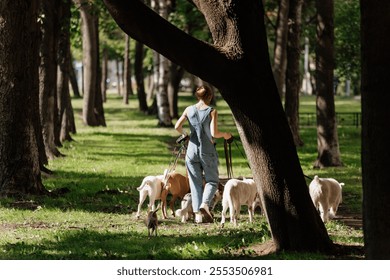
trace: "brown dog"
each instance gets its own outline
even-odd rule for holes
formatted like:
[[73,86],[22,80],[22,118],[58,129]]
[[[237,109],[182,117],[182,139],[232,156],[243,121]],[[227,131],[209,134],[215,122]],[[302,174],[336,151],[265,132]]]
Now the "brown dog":
[[174,204],[177,198],[182,199],[186,194],[190,192],[189,181],[187,177],[179,173],[173,172],[167,175],[166,182],[162,190],[161,195],[162,208],[163,218],[166,219],[167,217],[167,211],[166,207],[168,194],[171,193],[172,197],[170,201],[170,208],[172,211],[172,215],[175,216]]
[[158,220],[157,216],[157,212],[159,209],[159,205],[154,211],[150,211],[148,214],[146,221],[146,225],[148,230],[148,238],[150,238],[153,234],[154,232],[155,236],[157,236]]

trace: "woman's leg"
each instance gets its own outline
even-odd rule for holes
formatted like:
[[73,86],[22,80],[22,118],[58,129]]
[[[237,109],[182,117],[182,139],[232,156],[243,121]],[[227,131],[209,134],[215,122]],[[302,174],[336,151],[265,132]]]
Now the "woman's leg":
[[199,208],[202,202],[203,190],[203,184],[202,171],[201,167],[200,162],[197,162],[192,159],[188,159],[187,158],[186,163],[188,174],[190,187],[192,198],[193,213],[199,212]]
[[210,208],[210,204],[217,190],[219,181],[218,160],[217,156],[215,155],[202,155],[202,161],[204,172],[205,180],[206,182],[202,198],[202,203],[206,203]]

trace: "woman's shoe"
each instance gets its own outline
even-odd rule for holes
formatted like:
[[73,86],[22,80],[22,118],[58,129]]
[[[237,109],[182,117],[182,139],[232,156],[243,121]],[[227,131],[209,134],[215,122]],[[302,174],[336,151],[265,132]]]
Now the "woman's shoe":
[[196,212],[198,213],[195,213],[195,222],[199,224],[200,223],[202,223],[202,214],[200,212]]
[[202,214],[205,220],[205,222],[211,223],[212,221],[213,223],[213,217],[209,210],[209,208],[207,204],[206,203],[202,203],[200,207],[200,211]]

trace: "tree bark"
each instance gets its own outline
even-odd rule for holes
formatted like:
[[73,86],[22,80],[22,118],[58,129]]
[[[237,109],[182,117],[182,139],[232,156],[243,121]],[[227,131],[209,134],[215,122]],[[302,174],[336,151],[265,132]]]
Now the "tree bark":
[[85,125],[92,126],[105,126],[104,111],[103,112],[102,98],[100,88],[100,75],[98,36],[98,16],[93,11],[94,5],[85,0],[74,0],[79,6],[82,24],[81,28],[82,32],[83,50],[83,97],[83,121]]
[[81,95],[79,89],[76,75],[75,70],[73,64],[73,60],[72,53],[70,58],[69,65],[69,77],[71,85],[73,91],[74,97],[79,98],[81,98]]
[[104,46],[102,53],[103,51],[102,58],[102,76],[101,87],[102,93],[101,91],[103,103],[107,101],[107,84],[108,72],[108,49],[105,47]]
[[[173,126],[169,108],[168,92],[169,72],[169,67],[170,63],[168,59],[163,55],[156,52],[156,56],[158,56],[158,69],[154,69],[154,71],[157,71],[156,98],[157,110],[158,126],[163,127],[171,127]],[[152,0],[152,6],[154,6],[154,9],[162,18],[167,19],[168,17],[169,1],[165,0]]]
[[120,62],[118,58],[115,59],[116,66],[116,70],[117,86],[117,90],[118,96],[122,96],[122,86],[121,71]]
[[316,0],[317,16],[317,34],[316,57],[316,95],[317,131],[317,143],[318,155],[313,167],[320,168],[334,166],[341,166],[342,164],[340,156],[335,108],[333,89],[334,53],[334,27],[333,23],[334,7],[333,0],[326,1]]
[[40,162],[34,122],[35,112],[39,112],[38,98],[39,94],[39,75],[38,71],[39,63],[39,46],[40,36],[38,20],[39,0],[9,0],[1,2],[0,9],[1,26],[0,31],[0,59],[2,66],[0,70],[0,150],[0,191],[1,195],[26,194],[41,194],[46,192],[41,180]]
[[55,1],[45,1],[41,3],[41,11],[44,16],[42,19],[41,27],[42,39],[40,46],[40,64],[39,69],[40,91],[40,117],[42,125],[43,138],[45,145],[46,156],[51,160],[62,155],[57,148],[56,135],[56,125],[58,117],[56,84],[57,78],[57,63],[58,31],[58,20],[57,7],[58,3]]
[[135,55],[135,59],[134,66],[135,76],[137,91],[137,95],[139,103],[139,109],[141,112],[148,113],[147,99],[145,91],[144,78],[143,69],[144,49],[144,45],[136,40]]
[[389,144],[390,134],[389,126],[390,118],[390,96],[388,92],[390,73],[389,69],[390,61],[390,40],[383,39],[390,33],[390,24],[388,18],[390,11],[390,1],[383,2],[367,0],[360,0],[361,21],[362,79],[361,89],[362,99],[362,164],[363,186],[363,222],[365,253],[367,259],[381,259],[386,260],[390,259],[390,243],[388,239],[390,232],[390,220],[388,216],[390,209],[390,192],[388,180],[388,175],[390,168],[390,150],[386,148]]
[[285,79],[286,79],[287,52],[288,28],[289,14],[290,0],[279,0],[279,5],[275,35],[274,59],[273,60],[273,71],[275,80],[281,99],[284,96],[286,83]]
[[171,119],[177,119],[179,118],[178,105],[178,96],[180,83],[184,74],[184,68],[178,65],[171,63],[170,64],[170,74],[168,86],[168,95],[169,107],[170,115]]
[[133,95],[132,85],[131,80],[132,73],[131,68],[130,47],[130,37],[126,34],[125,45],[124,64],[123,69],[124,67],[124,91],[123,100],[125,104],[129,104],[129,96]]
[[70,55],[70,36],[69,32],[70,26],[71,9],[71,4],[70,0],[63,0],[59,5],[59,15],[61,19],[58,45],[58,65],[57,94],[58,96],[57,101],[59,114],[60,136],[60,140],[63,144],[64,141],[73,141],[73,140],[70,134],[72,131],[75,132],[75,127],[69,87],[69,81],[70,73],[69,75]]
[[300,43],[301,27],[301,13],[303,0],[290,0],[289,11],[289,18],[290,24],[288,28],[287,58],[286,76],[285,105],[285,110],[288,122],[293,136],[294,142],[296,146],[301,146],[304,144],[300,136],[299,129],[299,97],[301,85],[300,69],[299,68],[301,53]]
[[[333,247],[325,227],[312,203],[299,161],[297,153],[273,76],[269,59],[267,41],[264,23],[264,13],[261,1],[254,0],[238,1],[240,0],[193,1],[205,17],[213,37],[214,45],[195,39],[167,22],[139,1],[105,0],[106,6],[120,27],[131,37],[146,44],[177,64],[183,66],[186,70],[217,87],[231,109],[259,191],[265,206],[265,212],[271,231],[276,250],[316,251],[328,252]],[[252,102],[255,95],[259,102]]]

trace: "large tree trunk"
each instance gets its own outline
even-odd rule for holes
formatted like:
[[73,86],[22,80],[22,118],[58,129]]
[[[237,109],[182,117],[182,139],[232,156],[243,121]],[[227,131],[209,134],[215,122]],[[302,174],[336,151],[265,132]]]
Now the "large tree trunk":
[[301,83],[299,64],[301,55],[300,41],[301,29],[301,13],[303,0],[290,0],[289,16],[290,24],[288,30],[287,57],[286,82],[285,110],[288,122],[293,136],[294,142],[296,146],[301,146],[304,144],[300,136],[299,129],[299,98]]
[[367,259],[390,259],[390,243],[388,239],[390,232],[390,220],[388,216],[390,212],[390,192],[388,176],[390,169],[390,150],[386,148],[389,144],[390,134],[390,112],[389,108],[390,96],[388,92],[390,72],[389,68],[390,62],[390,41],[384,38],[390,34],[390,24],[388,18],[390,7],[390,1],[381,2],[368,0],[360,0],[362,34],[361,40],[362,54],[362,82],[361,86],[362,102],[362,164],[363,186],[363,216],[365,253]]
[[286,82],[285,84],[286,73],[287,57],[286,51],[287,47],[288,27],[288,23],[289,17],[288,17],[290,2],[290,0],[279,0],[279,5],[275,35],[274,57],[273,62],[273,71],[275,80],[281,99],[284,95]]
[[[189,72],[212,84],[218,88],[231,109],[252,170],[253,176],[264,203],[266,216],[271,229],[275,250],[320,251],[328,251],[333,247],[326,230],[310,198],[307,185],[300,165],[297,153],[273,76],[268,54],[268,49],[264,23],[264,13],[261,1],[254,0],[210,1],[194,1],[205,17],[213,37],[214,45],[193,38],[164,20],[139,1],[104,0],[108,9],[123,30],[133,38],[144,43],[165,56],[173,62],[182,66]],[[259,102],[252,102],[255,95]]]
[[326,1],[316,0],[317,16],[317,34],[316,57],[316,95],[317,129],[318,155],[313,167],[320,168],[334,166],[342,166],[340,155],[337,128],[333,89],[334,51],[334,33],[333,18],[334,12],[333,0]]
[[40,194],[46,192],[41,180],[40,163],[36,135],[34,128],[34,112],[39,112],[38,98],[39,94],[39,80],[38,75],[39,59],[39,48],[40,36],[38,20],[39,0],[10,0],[1,2],[0,9],[1,26],[0,31],[0,59],[2,66],[0,70],[0,90],[1,94],[0,105],[0,194],[7,195],[21,193]]

